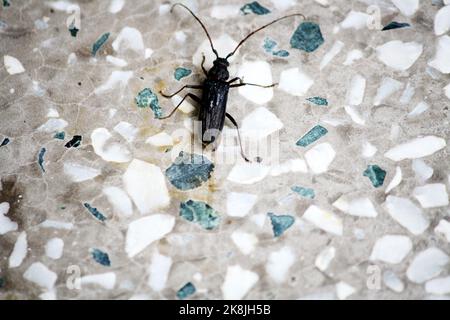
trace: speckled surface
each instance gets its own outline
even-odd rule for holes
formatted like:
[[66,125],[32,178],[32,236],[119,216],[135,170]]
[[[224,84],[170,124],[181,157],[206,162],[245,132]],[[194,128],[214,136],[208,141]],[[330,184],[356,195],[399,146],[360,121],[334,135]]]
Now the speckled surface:
[[[450,224],[447,190],[449,182],[448,115],[450,93],[444,89],[450,82],[448,62],[435,58],[438,42],[450,34],[444,23],[436,30],[435,15],[445,7],[443,1],[413,1],[401,1],[351,0],[262,0],[258,3],[269,11],[238,10],[250,1],[184,1],[202,19],[213,37],[228,52],[249,31],[286,13],[300,12],[319,27],[324,41],[309,52],[292,47],[291,38],[303,18],[286,19],[249,39],[231,62],[230,79],[242,74],[246,82],[280,83],[274,89],[231,89],[227,110],[242,124],[247,140],[272,141],[266,152],[246,150],[253,163],[245,164],[234,146],[225,150],[237,157],[231,162],[205,154],[215,166],[182,167],[181,183],[167,171],[181,151],[201,153],[201,148],[190,147],[190,120],[196,117],[189,104],[165,121],[157,119],[160,106],[163,116],[173,110],[173,103],[159,94],[159,89],[171,93],[186,84],[197,84],[205,78],[200,67],[202,50],[210,58],[205,36],[193,18],[179,6],[171,15],[169,3],[158,1],[57,1],[11,0],[9,6],[0,6],[0,299],[297,299],[301,298],[352,299],[417,299],[450,297]],[[138,108],[136,97],[147,87],[158,99]],[[380,31],[393,21],[411,26]],[[272,225],[274,216],[291,217],[280,225]],[[392,51],[381,45],[397,40]],[[384,98],[383,82],[392,93]],[[234,132],[232,124],[227,122],[225,132]],[[350,20],[351,12],[359,12],[359,18]],[[311,128],[322,128],[306,138]],[[268,47],[267,37],[277,43]]]

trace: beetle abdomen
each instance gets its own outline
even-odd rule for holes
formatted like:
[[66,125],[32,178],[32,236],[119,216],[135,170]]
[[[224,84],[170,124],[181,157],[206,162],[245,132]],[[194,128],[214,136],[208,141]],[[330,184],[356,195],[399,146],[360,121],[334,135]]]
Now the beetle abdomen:
[[203,90],[201,108],[199,115],[199,120],[202,121],[202,142],[207,145],[215,141],[222,131],[224,124],[229,87],[229,83],[222,81],[210,80],[206,80],[203,84]]

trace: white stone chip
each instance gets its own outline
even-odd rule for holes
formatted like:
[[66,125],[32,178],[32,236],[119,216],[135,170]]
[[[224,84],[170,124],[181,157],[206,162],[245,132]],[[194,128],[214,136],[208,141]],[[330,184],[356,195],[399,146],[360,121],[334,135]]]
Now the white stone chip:
[[116,38],[112,44],[114,51],[118,51],[123,52],[129,50],[131,50],[139,54],[144,55],[145,48],[142,35],[138,29],[126,26],[121,30]]
[[369,14],[363,12],[355,11],[351,10],[347,15],[345,19],[340,23],[340,27],[344,29],[348,29],[351,28],[357,30],[359,30],[367,27],[371,17]]
[[64,245],[64,241],[60,238],[52,238],[47,242],[45,246],[45,250],[46,256],[52,259],[56,260],[61,258],[63,254]]
[[341,281],[340,282],[336,284],[336,294],[339,300],[344,300],[356,292],[356,289],[350,285],[345,282]]
[[396,70],[400,71],[404,71],[410,68],[420,56],[423,50],[423,45],[415,42],[403,42],[399,40],[394,40],[386,43],[376,48],[377,54],[378,59],[386,65]]
[[445,87],[444,88],[444,92],[447,98],[450,99],[450,84],[449,84]]
[[91,142],[95,153],[100,156],[103,160],[111,162],[116,162],[121,163],[128,162],[132,159],[129,149],[121,144],[116,142],[112,142],[112,136],[110,132],[105,128],[98,128],[93,130],[91,134]]
[[383,273],[383,281],[386,286],[393,291],[399,293],[403,291],[405,287],[403,282],[393,271],[389,270],[388,270]]
[[230,19],[239,16],[241,6],[237,5],[216,5],[211,8],[210,13],[211,17],[222,20],[226,19]]
[[427,293],[441,295],[449,294],[450,292],[450,277],[446,277],[442,278],[437,278],[426,282],[425,286],[425,290]]
[[319,69],[321,70],[325,68],[334,58],[335,56],[339,54],[342,49],[344,48],[345,44],[341,41],[337,40],[333,45],[331,49],[324,55],[321,62],[320,63]]
[[297,4],[296,0],[271,0],[272,4],[276,7],[275,8],[281,11],[287,10],[288,9]]
[[354,123],[361,125],[365,125],[365,120],[358,110],[355,107],[351,106],[345,106],[344,108],[347,114],[348,114]]
[[442,7],[436,14],[434,20],[434,31],[437,36],[440,36],[446,33],[450,30],[450,5],[449,5]]
[[51,133],[63,130],[68,124],[68,122],[63,119],[52,118],[50,119],[49,119],[37,129],[37,131]]
[[[262,60],[256,61],[244,61],[239,68],[237,76],[241,78],[244,82],[267,86],[273,84],[271,67],[269,63]],[[273,88],[264,88],[256,86],[241,86],[238,90],[240,95],[249,100],[257,104],[264,104],[272,100],[273,96]]]
[[231,192],[227,194],[226,205],[226,212],[228,216],[235,217],[243,217],[247,215],[256,203],[257,199],[257,195],[248,193]]
[[302,96],[306,94],[310,87],[314,84],[314,80],[308,75],[302,71],[298,68],[293,68],[282,71],[280,76],[280,80],[278,88],[292,95],[297,96]]
[[233,242],[244,255],[248,255],[253,252],[258,242],[258,239],[254,234],[246,232],[240,230],[236,230],[231,234],[231,238]]
[[349,51],[345,60],[343,64],[347,66],[351,65],[356,61],[364,57],[364,56],[361,50],[356,49],[352,49],[354,50]]
[[107,290],[111,290],[114,289],[116,281],[116,274],[113,272],[106,272],[108,273],[96,274],[88,275],[81,277],[80,282],[82,286],[91,285],[96,285],[101,287]]
[[450,241],[450,222],[446,220],[442,219],[435,228],[434,231],[434,232],[438,234],[442,234],[446,239],[449,243]]
[[269,174],[270,167],[256,162],[249,163],[245,162],[247,163],[236,164],[231,170],[227,178],[227,180],[240,184],[253,184],[262,180]]
[[171,257],[163,255],[156,251],[152,254],[151,263],[147,269],[148,275],[148,279],[147,283],[154,291],[158,292],[164,289],[169,275],[170,269],[172,265],[172,261]]
[[57,279],[57,274],[49,269],[45,265],[40,262],[36,262],[32,264],[28,268],[23,275],[24,279],[34,283],[39,286],[48,290],[52,289]]
[[125,4],[125,0],[112,0],[109,7],[108,11],[111,13],[115,14],[121,11]]
[[416,235],[422,234],[428,227],[430,223],[428,218],[424,215],[421,209],[414,205],[412,201],[406,198],[397,197],[389,195],[386,199],[385,205],[388,212],[391,217],[401,225],[413,234]]
[[422,159],[414,159],[412,162],[412,168],[418,181],[420,182],[424,182],[430,178],[433,174],[434,171],[432,167],[428,166]]
[[264,107],[258,107],[247,115],[244,118],[241,123],[241,128],[240,128],[242,136],[251,139],[262,139],[283,128],[283,124],[279,118],[273,113]]
[[123,216],[127,217],[133,215],[133,210],[132,203],[129,197],[124,190],[118,187],[111,186],[103,188],[103,194],[105,194],[109,201],[113,206],[115,212]]
[[[193,113],[196,109],[191,103],[189,100],[190,99],[185,99],[184,100],[182,103],[180,102],[184,99],[180,96],[180,95],[176,95],[171,98],[171,100],[172,104],[175,109],[178,105],[180,106],[176,109],[184,113],[185,114],[189,114]],[[179,104],[181,103],[181,105],[179,105]]]
[[9,212],[10,206],[8,202],[2,202],[4,203],[0,203],[0,235],[3,235],[11,231],[14,231],[18,229],[18,223],[14,222],[8,217],[5,215]]
[[[216,57],[212,51],[208,39],[205,39],[200,45],[194,54],[192,60],[193,65],[200,67],[202,60],[202,54],[206,55],[205,56],[205,62],[204,67],[208,70],[211,68]],[[212,39],[214,46],[218,52],[219,56],[223,57],[230,53],[234,50],[238,43],[232,38],[228,34],[224,34],[219,37]],[[234,55],[227,60],[232,63],[234,59],[238,54],[239,50]],[[247,79],[244,80],[247,81]]]
[[123,121],[121,121],[115,126],[113,130],[121,135],[128,142],[133,142],[136,137],[139,130],[133,125],[130,123]]
[[154,214],[134,221],[129,224],[126,239],[126,245],[125,250],[130,258],[138,254],[153,242],[162,238],[170,232],[171,232],[175,224],[175,217],[165,214]]
[[9,257],[9,268],[15,268],[20,266],[25,258],[27,254],[28,246],[27,239],[27,235],[25,231],[23,231],[18,236],[12,252],[10,256]]
[[446,146],[446,141],[440,137],[432,136],[427,136],[423,137],[420,137],[409,141],[394,147],[387,151],[384,156],[394,161],[401,161],[405,159],[415,159],[425,157],[433,154],[438,151],[442,149]]
[[329,233],[341,236],[343,233],[343,224],[341,219],[337,216],[330,212],[324,210],[312,204],[305,212],[302,218],[311,223],[317,227]]
[[419,8],[419,0],[392,0],[393,4],[400,10],[402,14],[409,17],[410,16],[414,15]]
[[113,65],[119,67],[126,67],[128,64],[126,60],[122,59],[109,55],[106,56],[106,61],[107,61]]
[[93,179],[94,178],[101,174],[101,171],[97,169],[72,162],[64,162],[63,169],[64,169],[64,173],[69,176],[70,179],[74,182],[81,182]]
[[377,91],[376,97],[374,99],[374,105],[376,106],[380,105],[380,104],[394,93],[399,90],[403,87],[403,83],[389,77],[385,77],[382,81],[380,86]]
[[418,103],[408,115],[409,118],[417,117],[418,116],[424,112],[429,109],[429,105],[426,102],[422,101]]
[[448,264],[450,260],[447,254],[446,254],[441,250],[435,247],[431,247],[417,254],[416,256],[408,268],[406,274],[409,280],[415,283],[422,283],[431,279],[437,276],[446,269]]
[[408,82],[400,98],[399,102],[404,105],[408,104],[411,100],[415,93],[415,88],[410,84],[412,83]]
[[295,262],[295,255],[293,250],[289,247],[285,246],[277,251],[271,253],[268,258],[268,261],[265,268],[270,277],[274,282],[278,284],[282,284],[286,280],[289,270]]
[[348,105],[353,106],[357,106],[359,105],[363,102],[364,98],[365,91],[366,85],[366,79],[361,75],[357,74],[351,79],[349,88],[347,91],[347,95],[346,100]]
[[129,81],[132,77],[134,72],[130,71],[117,71],[117,70],[112,72],[107,81],[95,89],[94,92],[96,94],[101,94],[112,89],[119,88],[125,88]]
[[155,135],[149,137],[145,142],[156,147],[160,147],[171,146],[174,144],[174,140],[173,139],[170,135],[163,131]]
[[306,152],[304,156],[307,163],[309,167],[314,174],[318,174],[326,172],[328,168],[333,161],[336,155],[336,153],[330,143],[323,143],[315,146]]
[[366,197],[357,198],[353,199],[348,199],[347,195],[343,195],[333,203],[333,207],[334,206],[345,213],[354,216],[365,217],[375,218],[378,214],[370,199]]
[[137,159],[133,159],[123,176],[123,181],[125,189],[135,204],[141,214],[147,214],[168,206],[170,202],[170,198],[166,184],[165,178],[160,168],[153,164]]
[[10,75],[19,74],[25,72],[25,70],[22,64],[17,58],[7,55],[5,55],[4,58],[4,65],[6,69],[6,70]]
[[388,193],[400,184],[402,180],[402,171],[400,167],[398,166],[397,165],[394,177],[392,179],[388,185],[385,191],[386,195]]
[[243,299],[250,289],[256,284],[259,279],[258,274],[249,270],[244,270],[241,266],[237,265],[228,266],[224,282],[221,287],[222,292],[224,300],[238,300]]
[[324,249],[317,255],[317,256],[315,260],[315,265],[320,271],[324,272],[329,266],[331,262],[334,258],[336,253],[336,249],[333,247],[328,247]]
[[362,156],[365,158],[371,158],[375,155],[378,150],[374,145],[367,141],[363,143],[362,148]]
[[446,74],[450,73],[450,62],[448,58],[450,54],[450,36],[444,35],[439,38],[438,41],[436,48],[436,53],[434,57],[431,61],[429,61],[428,65],[436,69],[442,73]]
[[403,260],[409,253],[413,247],[412,242],[409,237],[400,235],[385,235],[377,240],[373,248],[371,253],[370,260],[376,261],[380,261],[392,264],[397,264],[403,261]]
[[423,208],[432,208],[446,206],[449,204],[448,195],[445,184],[439,183],[429,184],[423,186],[417,187],[413,190],[413,195],[419,202]]
[[64,230],[72,230],[74,226],[72,223],[65,222],[53,220],[48,220],[48,219],[38,225],[41,227],[46,228],[52,228]]

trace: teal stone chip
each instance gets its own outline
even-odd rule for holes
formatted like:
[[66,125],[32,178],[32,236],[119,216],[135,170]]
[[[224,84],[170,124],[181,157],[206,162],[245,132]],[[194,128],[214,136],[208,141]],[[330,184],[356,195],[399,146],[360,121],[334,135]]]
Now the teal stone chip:
[[72,37],[76,37],[79,31],[79,30],[75,25],[75,21],[73,21],[68,28],[70,33]]
[[386,31],[396,29],[410,27],[410,24],[408,23],[402,23],[394,21],[392,21],[387,25],[383,27],[382,31]]
[[268,213],[268,215],[271,221],[274,237],[279,237],[289,228],[294,224],[295,220],[294,216],[288,215],[276,215],[272,213]]
[[268,53],[272,53],[273,49],[277,46],[277,44],[273,39],[269,38],[265,38],[263,46],[264,50]]
[[259,4],[257,1],[255,1],[246,4],[240,8],[240,11],[245,15],[252,13],[259,15],[265,15],[270,13],[271,11],[268,9]]
[[110,33],[108,32],[106,33],[105,33],[97,39],[93,45],[92,50],[92,56],[95,56],[98,51],[107,41],[110,35]]
[[363,172],[363,176],[368,177],[374,187],[377,188],[383,185],[386,175],[386,171],[381,168],[377,165],[368,165],[367,169]]
[[157,117],[157,119],[162,117],[162,112],[157,96],[148,88],[146,88],[141,91],[138,94],[135,98],[135,102],[139,108],[144,108],[149,107],[154,113],[156,119]]
[[312,189],[299,186],[294,186],[290,188],[292,189],[291,190],[296,193],[305,198],[312,199],[316,198],[315,197],[315,191]]
[[275,51],[272,53],[274,56],[281,57],[288,57],[290,55],[288,51],[284,50],[277,50],[279,51]]
[[216,228],[220,222],[220,217],[218,213],[210,206],[207,203],[200,201],[189,200],[185,202],[181,202],[180,207],[180,216],[188,221],[199,224],[203,228],[207,230],[211,230]]
[[189,76],[192,72],[192,70],[185,68],[181,67],[177,67],[179,68],[176,68],[174,74],[174,78],[178,81],[179,81],[183,78]]
[[7,137],[6,136],[0,144],[0,147],[2,147],[7,145],[12,141]]
[[322,106],[328,106],[328,102],[327,99],[321,97],[315,96],[317,97],[312,97],[305,99],[308,101],[317,105]]
[[108,254],[98,249],[92,249],[91,254],[93,259],[98,263],[104,266],[111,266],[111,263]]
[[196,289],[194,285],[190,282],[187,282],[182,288],[178,290],[176,295],[178,299],[182,300],[192,295],[196,292]]
[[102,222],[103,222],[107,219],[106,218],[97,208],[93,207],[88,203],[84,203],[84,207],[98,220]]
[[60,140],[64,140],[65,138],[65,132],[63,131],[61,132],[59,132],[55,133],[54,138]]
[[301,138],[297,141],[296,145],[298,146],[305,147],[315,142],[328,133],[327,129],[319,125],[316,125]]
[[293,48],[299,49],[305,51],[309,53],[314,51],[322,45],[324,41],[319,25],[315,23],[311,22],[302,22],[298,27],[290,39],[290,43]]
[[173,164],[165,171],[165,175],[173,186],[180,190],[187,191],[199,187],[211,177],[211,173],[214,169],[214,164],[210,162],[207,158],[201,155],[185,153],[186,152],[180,152],[179,156],[175,160]]
[[45,172],[44,163],[44,157],[46,152],[46,148],[41,148],[38,155],[38,164],[42,171],[43,172]]
[[11,5],[10,0],[3,0],[3,6],[5,7],[9,7]]

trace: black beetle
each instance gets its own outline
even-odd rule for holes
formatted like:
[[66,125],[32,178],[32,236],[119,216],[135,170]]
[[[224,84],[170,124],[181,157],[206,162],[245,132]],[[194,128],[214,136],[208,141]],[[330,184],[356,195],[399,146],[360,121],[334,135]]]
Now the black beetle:
[[279,18],[251,32],[239,42],[235,49],[224,58],[219,57],[219,55],[206,28],[200,19],[187,7],[180,3],[176,3],[171,7],[171,12],[176,5],[180,6],[186,9],[199,23],[205,32],[211,46],[211,48],[216,57],[213,63],[213,67],[208,71],[204,67],[205,58],[204,54],[201,66],[206,78],[201,85],[186,85],[174,93],[169,95],[165,94],[160,91],[161,95],[167,98],[171,98],[186,88],[202,90],[202,99],[191,93],[187,93],[174,109],[166,116],[159,119],[166,119],[173,115],[187,97],[189,97],[200,105],[199,119],[202,123],[202,142],[204,147],[216,141],[224,125],[225,117],[227,117],[236,128],[242,157],[248,162],[248,158],[244,155],[241,138],[238,125],[236,121],[226,110],[227,101],[229,89],[247,85],[269,88],[275,86],[276,84],[266,86],[250,83],[244,83],[241,78],[237,77],[229,80],[229,74],[228,69],[229,65],[228,58],[234,55],[238,48],[251,36],[261,30],[281,20],[295,16],[300,16],[305,19],[304,15],[299,13],[287,15]]

